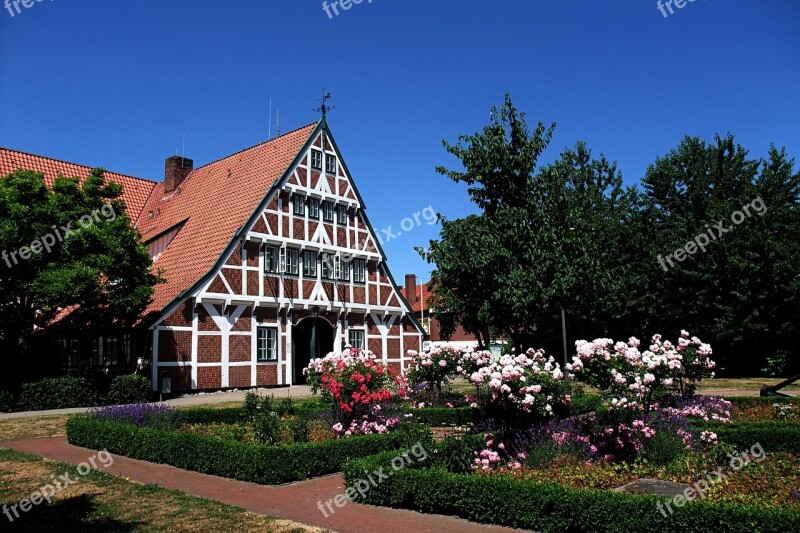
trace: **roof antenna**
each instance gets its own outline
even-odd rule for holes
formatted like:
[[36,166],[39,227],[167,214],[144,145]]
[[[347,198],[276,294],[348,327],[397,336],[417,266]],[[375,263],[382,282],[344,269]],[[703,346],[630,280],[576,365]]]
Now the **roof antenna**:
[[269,109],[269,122],[268,139],[272,138],[271,132],[272,116],[272,98],[270,98]]
[[278,107],[276,111],[277,115],[277,128],[276,135],[279,136],[280,136],[280,111]]
[[335,109],[335,106],[330,106],[326,103],[332,98],[330,92],[326,92],[323,86],[322,93],[321,106],[317,108],[313,109],[313,111],[321,113],[323,119],[326,117],[328,111]]
[[186,135],[184,131],[183,136],[182,152],[181,157],[185,157],[185,143]]

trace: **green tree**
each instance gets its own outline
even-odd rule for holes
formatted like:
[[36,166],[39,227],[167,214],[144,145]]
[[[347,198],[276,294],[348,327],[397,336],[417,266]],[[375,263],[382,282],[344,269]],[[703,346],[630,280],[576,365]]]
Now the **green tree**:
[[92,330],[113,326],[125,327],[135,322],[148,303],[159,278],[150,272],[151,258],[132,225],[121,199],[122,186],[104,180],[104,169],[94,169],[81,186],[79,178],[58,177],[51,190],[46,186],[42,173],[19,170],[0,180],[0,249],[2,253],[0,264],[0,342],[6,368],[12,367],[24,357],[35,328],[44,326],[63,309],[72,308],[66,319],[70,327]]
[[[795,260],[800,249],[800,212],[798,206],[800,175],[794,172],[794,161],[787,157],[785,151],[771,148],[766,159],[754,159],[730,134],[709,144],[696,137],[686,137],[678,147],[652,164],[643,180],[648,220],[654,230],[649,252],[650,264],[661,265],[650,280],[650,290],[659,296],[659,305],[653,309],[653,320],[662,331],[673,331],[685,327],[716,347],[715,357],[734,373],[751,375],[762,367],[767,357],[782,353],[797,353],[800,268]],[[681,261],[672,259],[672,266],[665,258],[703,234],[709,235],[710,243]],[[744,218],[736,225],[732,219],[735,212],[745,213]],[[720,235],[720,222],[726,231]]]
[[583,142],[562,153],[556,162],[537,171],[537,160],[549,143],[555,126],[546,127],[541,123],[530,133],[523,114],[517,111],[508,95],[503,106],[492,111],[491,124],[475,135],[461,136],[457,145],[445,144],[446,150],[460,159],[464,172],[437,168],[438,172],[457,182],[467,182],[469,195],[483,214],[445,223],[439,240],[432,241],[426,259],[436,264],[434,294],[443,301],[447,320],[461,323],[469,331],[476,333],[475,329],[508,337],[518,349],[536,346],[560,353],[560,308],[569,310],[572,332],[595,332],[610,327],[612,320],[628,312],[619,295],[624,286],[631,254],[627,222],[638,215],[638,195],[634,189],[624,189],[616,166],[602,157],[594,160]]

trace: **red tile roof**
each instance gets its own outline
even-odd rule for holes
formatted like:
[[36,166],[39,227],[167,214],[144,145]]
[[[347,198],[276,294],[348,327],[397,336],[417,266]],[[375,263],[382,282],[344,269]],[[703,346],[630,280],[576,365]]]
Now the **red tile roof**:
[[[19,169],[25,169],[43,173],[46,186],[51,187],[58,176],[86,178],[93,167],[71,163],[0,147],[0,177],[3,177]],[[128,213],[132,221],[136,221],[150,194],[156,185],[153,181],[106,171],[105,176],[107,180],[115,182],[123,186],[122,198],[126,205]]]
[[186,221],[184,225],[158,259],[153,268],[163,272],[166,283],[156,286],[153,302],[146,312],[157,312],[162,310],[184,291],[190,288],[210,271],[236,233],[253,213],[274,183],[280,179],[316,128],[316,123],[304,127],[204,166],[193,170],[176,190],[164,196],[163,183],[158,183],[138,219],[137,226],[145,242]]
[[[406,294],[406,289],[402,287],[401,292],[402,296],[408,301],[414,313],[419,313],[422,309],[422,305],[424,302],[424,309],[426,313],[429,312],[430,308],[429,302],[433,295],[432,288],[432,282],[428,281],[426,284],[416,287],[415,295],[410,295]],[[422,287],[422,299],[420,299],[420,287]]]

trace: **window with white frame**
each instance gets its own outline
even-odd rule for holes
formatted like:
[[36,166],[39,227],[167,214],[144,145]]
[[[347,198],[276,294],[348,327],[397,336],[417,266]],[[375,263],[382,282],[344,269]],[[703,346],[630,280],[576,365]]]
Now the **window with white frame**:
[[332,274],[334,257],[333,255],[326,253],[322,254],[321,269],[321,275],[323,279],[330,279],[334,277]]
[[307,278],[315,278],[317,274],[317,252],[313,251],[303,251],[303,276]]
[[319,219],[320,203],[318,199],[314,198],[309,198],[308,203],[309,218],[315,219]]
[[293,199],[294,209],[293,211],[295,216],[305,216],[305,197],[302,195],[294,195]]
[[282,271],[288,274],[293,275],[299,275],[299,250],[295,248],[287,248],[282,250],[284,257],[284,263]]
[[350,281],[350,261],[349,256],[345,258],[337,254],[335,263],[334,263],[336,271],[336,277],[343,281]]
[[343,205],[337,205],[337,223],[341,225],[347,225],[347,206]]
[[328,173],[335,174],[337,169],[337,160],[335,156],[330,154],[326,154],[326,172]]
[[257,327],[257,362],[273,362],[278,360],[278,345],[277,341],[278,337],[278,330],[274,327]]
[[275,246],[265,246],[264,263],[264,271],[268,273],[276,273],[280,271],[281,249]]
[[349,343],[352,348],[366,349],[365,342],[365,331],[360,329],[349,329]]
[[320,170],[322,169],[322,152],[318,150],[311,150],[311,164],[312,168]]
[[362,259],[353,259],[353,280],[358,283],[366,283],[366,261]]
[[333,222],[334,218],[334,204],[330,202],[323,202],[323,218],[324,222]]

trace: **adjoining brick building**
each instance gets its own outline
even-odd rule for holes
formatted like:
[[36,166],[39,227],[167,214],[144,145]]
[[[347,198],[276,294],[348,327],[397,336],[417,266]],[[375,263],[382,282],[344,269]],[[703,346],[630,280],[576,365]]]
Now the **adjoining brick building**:
[[[421,349],[422,329],[391,275],[379,241],[366,216],[365,205],[324,119],[196,169],[192,160],[177,156],[166,159],[164,182],[156,183],[127,177],[127,183],[111,173],[106,176],[125,185],[124,199],[136,226],[167,283],[156,285],[154,297],[143,318],[147,331],[131,349],[149,356],[155,389],[160,377],[170,377],[173,390],[186,390],[298,384],[306,381],[301,371],[311,359],[347,345],[372,349],[397,371],[405,370],[407,350]],[[21,153],[0,149],[2,176],[18,168],[65,175],[87,175],[89,167],[62,168],[43,157],[8,164]],[[144,203],[128,200],[149,186]]]
[[[421,285],[416,284],[417,276],[413,274],[405,274],[405,285],[401,293],[404,298],[411,306],[415,319],[422,324],[425,334],[423,346],[441,346],[445,345],[459,347],[465,346],[472,347],[477,347],[479,343],[476,336],[465,331],[461,325],[457,325],[455,330],[450,337],[444,338],[441,333],[441,324],[435,317],[435,309],[429,305],[432,299],[431,281]],[[499,354],[505,342],[500,339],[492,339],[489,346],[492,352]]]

